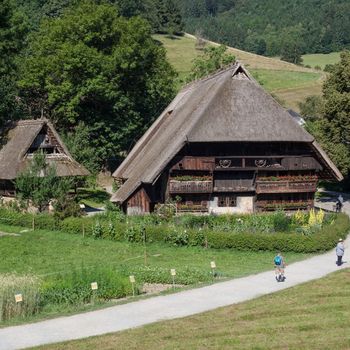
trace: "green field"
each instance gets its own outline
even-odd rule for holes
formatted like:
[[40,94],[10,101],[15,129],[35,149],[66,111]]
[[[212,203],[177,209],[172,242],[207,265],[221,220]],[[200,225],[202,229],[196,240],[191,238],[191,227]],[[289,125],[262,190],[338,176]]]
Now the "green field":
[[313,72],[303,72],[281,71],[276,70],[276,71],[260,69],[250,70],[255,79],[267,90],[271,92],[277,92],[282,89],[293,89],[298,87],[302,87],[309,86],[314,83],[321,78],[321,74]]
[[[261,56],[232,48],[228,48],[229,52],[235,55],[249,70],[253,75],[263,86],[268,91],[274,94],[287,108],[291,108],[298,111],[299,107],[298,104],[304,100],[307,96],[316,95],[320,95],[323,81],[325,77],[324,73],[312,70],[273,58]],[[167,51],[167,56],[170,62],[179,74],[179,88],[191,70],[193,59],[203,52],[195,48],[196,41],[194,38],[187,36],[171,38],[164,35],[155,35],[154,38],[163,44]]]
[[340,60],[340,52],[331,52],[333,53],[325,54],[310,54],[304,55],[302,56],[304,65],[308,65],[312,67],[313,68],[317,66],[321,67],[323,69],[328,64],[334,64],[339,62]]
[[113,349],[183,349],[216,349],[220,350],[243,349],[308,349],[321,350],[350,348],[350,270],[348,269],[330,275],[325,278],[256,299],[251,301],[182,319],[162,322],[135,329],[108,335],[41,347],[38,349],[58,350],[98,349],[102,350]]
[[[142,244],[122,242],[116,242],[108,240],[96,239],[58,232],[44,231],[25,232],[18,236],[8,236],[0,237],[0,254],[2,258],[0,264],[0,273],[11,272],[16,272],[20,274],[29,273],[42,276],[68,272],[75,268],[104,266],[117,268],[126,267],[130,269],[144,265],[144,248]],[[147,245],[147,266],[154,266],[162,268],[191,269],[210,271],[210,261],[215,260],[219,271],[224,277],[236,277],[271,269],[274,252],[248,252],[229,250],[218,250],[195,247],[174,247],[163,244],[152,243]],[[306,254],[286,253],[286,259],[291,262],[306,258],[311,255]],[[0,225],[0,230],[5,231],[20,232],[21,229]]]
[[179,74],[179,78],[183,80],[187,77],[188,74],[191,70],[193,60],[199,55],[203,52],[195,49],[195,41],[192,39],[184,36],[182,37],[171,37],[163,35],[158,35],[152,36],[157,40],[166,48],[167,53],[167,57],[175,69]]
[[[75,276],[80,276],[79,288],[88,289],[91,282],[98,279],[101,289],[105,286],[100,278],[99,271],[112,271],[125,279],[131,274],[135,275],[138,288],[142,288],[143,282],[167,284],[171,283],[170,269],[175,268],[177,272],[176,283],[187,285],[195,285],[201,283],[213,283],[210,266],[210,262],[215,260],[217,267],[217,275],[216,280],[239,277],[272,269],[275,252],[254,252],[238,251],[226,249],[218,250],[199,247],[179,247],[158,243],[148,243],[145,248],[142,244],[112,241],[59,232],[55,232],[40,230],[23,232],[23,228],[0,225],[0,254],[2,258],[0,264],[0,277],[8,273],[14,273],[18,276],[37,276],[41,285],[53,285],[60,288],[60,281],[68,281]],[[43,298],[39,313],[23,316],[15,316],[0,322],[0,326],[4,326],[84,311],[100,307],[110,306],[116,303],[107,299],[100,299],[97,304],[89,302],[74,302],[74,289],[66,290],[63,294],[70,300],[66,302],[53,302]],[[292,262],[309,257],[310,254],[285,253],[287,262]],[[3,296],[0,292],[0,300],[12,300],[12,294],[8,292]],[[5,231],[18,234],[18,236],[4,235]],[[0,306],[0,312],[5,312]],[[16,290],[21,291],[19,285]],[[89,273],[88,279],[84,278]]]

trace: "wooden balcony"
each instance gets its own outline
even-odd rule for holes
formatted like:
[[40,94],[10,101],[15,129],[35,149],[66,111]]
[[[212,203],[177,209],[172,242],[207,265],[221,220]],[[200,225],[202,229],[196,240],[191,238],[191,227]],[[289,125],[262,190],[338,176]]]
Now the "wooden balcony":
[[256,189],[252,186],[248,186],[239,185],[232,187],[217,186],[214,186],[214,192],[254,192],[255,190]]
[[169,185],[169,193],[173,194],[190,193],[211,193],[213,190],[213,186],[212,181],[182,181],[170,180]]
[[308,199],[310,200],[298,201],[285,201],[269,200],[265,200],[256,202],[256,207],[258,211],[279,210],[277,209],[289,210],[308,209],[312,207],[314,203],[313,200]]
[[317,181],[261,181],[257,180],[256,183],[256,194],[267,193],[282,193],[315,192],[317,191]]
[[188,213],[186,212],[195,213],[207,213],[208,211],[208,203],[205,201],[200,202],[202,203],[195,203],[188,201],[185,203],[177,203],[177,212],[180,213]]

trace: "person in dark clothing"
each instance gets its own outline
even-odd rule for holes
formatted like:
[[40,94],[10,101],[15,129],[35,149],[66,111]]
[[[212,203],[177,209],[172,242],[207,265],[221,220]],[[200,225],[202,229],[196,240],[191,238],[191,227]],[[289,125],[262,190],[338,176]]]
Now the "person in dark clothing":
[[342,264],[342,260],[344,253],[345,249],[344,244],[342,239],[340,238],[336,247],[337,262],[336,262],[338,266],[341,266]]

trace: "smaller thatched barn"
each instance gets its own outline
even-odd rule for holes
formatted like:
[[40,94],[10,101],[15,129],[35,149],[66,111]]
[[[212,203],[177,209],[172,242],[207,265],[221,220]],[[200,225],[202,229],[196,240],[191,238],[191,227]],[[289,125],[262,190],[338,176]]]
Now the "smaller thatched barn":
[[0,151],[0,195],[5,196],[14,196],[15,192],[14,181],[19,174],[24,171],[29,164],[35,152],[40,151],[45,154],[47,163],[55,165],[56,171],[58,176],[85,176],[89,175],[89,171],[83,166],[74,160],[53,126],[47,119],[39,119],[35,120],[24,120],[16,122],[10,125],[3,134],[1,140],[2,147]]

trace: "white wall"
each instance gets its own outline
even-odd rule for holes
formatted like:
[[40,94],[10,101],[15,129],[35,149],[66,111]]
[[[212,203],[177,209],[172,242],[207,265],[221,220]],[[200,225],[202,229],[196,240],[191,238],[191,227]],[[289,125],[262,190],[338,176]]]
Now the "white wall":
[[218,207],[218,198],[217,196],[212,198],[212,199],[209,203],[209,213],[218,214],[223,214],[244,213],[252,213],[254,210],[254,196],[238,196],[237,199],[237,206],[235,207]]

